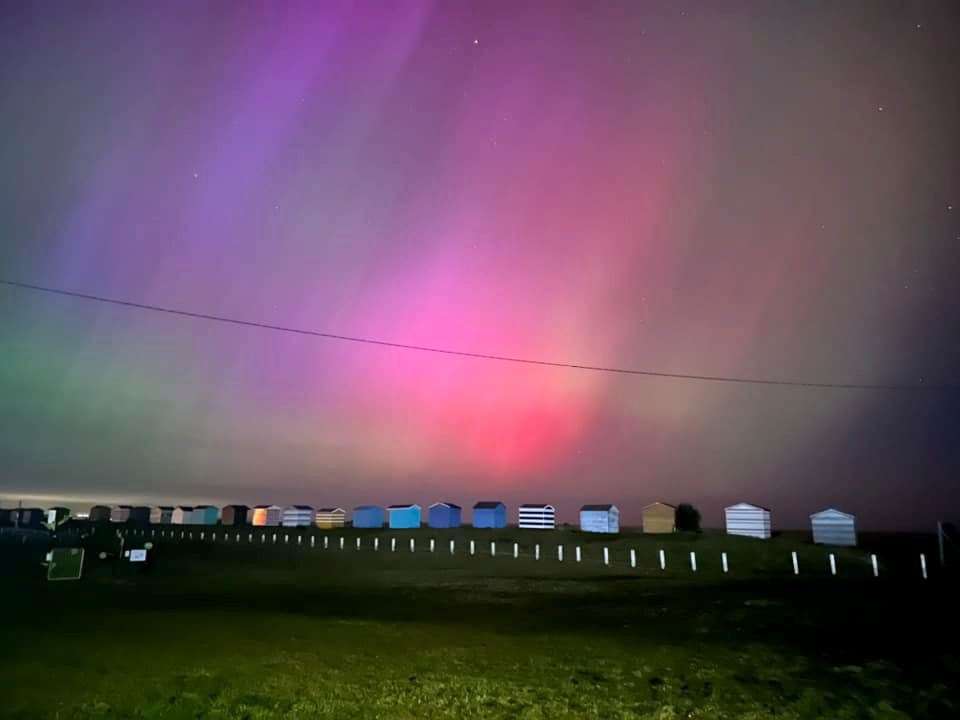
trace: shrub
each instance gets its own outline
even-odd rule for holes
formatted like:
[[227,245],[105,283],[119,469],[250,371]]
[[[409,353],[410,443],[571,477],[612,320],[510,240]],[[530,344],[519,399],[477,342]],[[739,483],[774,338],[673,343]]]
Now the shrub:
[[692,505],[687,503],[682,503],[676,508],[675,524],[678,531],[700,532],[701,513]]

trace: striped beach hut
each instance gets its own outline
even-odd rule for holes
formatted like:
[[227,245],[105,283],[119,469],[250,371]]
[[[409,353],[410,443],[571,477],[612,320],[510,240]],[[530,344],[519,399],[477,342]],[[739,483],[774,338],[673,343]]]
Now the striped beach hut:
[[388,527],[395,529],[402,529],[419,528],[421,523],[421,507],[417,504],[396,504],[387,507],[388,521]]
[[292,505],[284,508],[281,523],[285,527],[310,527],[313,523],[315,511],[313,507],[305,505]]
[[476,503],[473,507],[473,528],[505,528],[507,523],[507,515],[505,503],[498,501],[482,501]]
[[382,528],[384,524],[385,515],[383,507],[373,505],[363,505],[354,507],[352,525],[355,528]]
[[243,526],[248,523],[249,506],[233,504],[224,506],[221,510],[221,525],[234,527]]
[[265,527],[274,527],[281,525],[283,509],[279,506],[275,505],[257,505],[250,510],[250,524],[254,526]]
[[199,525],[216,525],[219,519],[219,509],[211,505],[202,505],[194,507],[192,515],[192,523]]
[[725,524],[727,534],[766,539],[771,538],[771,513],[769,509],[747,503],[742,502],[735,505],[725,508]]
[[518,509],[518,526],[522,529],[537,529],[544,530],[555,529],[556,525],[555,514],[556,511],[554,506],[547,504],[521,504]]
[[580,529],[585,532],[604,533],[619,533],[619,510],[614,504],[589,504],[581,507],[580,512]]
[[88,516],[88,520],[95,523],[104,522],[108,522],[111,517],[111,507],[104,505],[95,505],[92,506]]
[[125,523],[129,521],[132,508],[130,505],[117,505],[111,507],[110,514],[110,521],[116,523]]
[[174,507],[170,506],[156,506],[151,509],[150,518],[150,523],[160,525],[173,523],[172,522]]
[[321,508],[316,511],[315,523],[318,528],[328,529],[335,528],[340,528],[345,526],[345,513],[344,509],[337,507],[330,507],[326,508]]
[[461,507],[453,503],[447,502],[438,502],[431,505],[428,510],[428,526],[432,528],[456,528],[461,526]]
[[855,525],[855,516],[833,508],[829,508],[810,515],[814,543],[839,546],[856,546],[857,540]]
[[173,511],[171,520],[172,524],[181,525],[192,524],[193,510],[193,506],[176,506]]
[[676,532],[676,507],[672,505],[660,502],[654,502],[642,508],[641,512],[642,526],[642,532],[646,534],[664,534]]

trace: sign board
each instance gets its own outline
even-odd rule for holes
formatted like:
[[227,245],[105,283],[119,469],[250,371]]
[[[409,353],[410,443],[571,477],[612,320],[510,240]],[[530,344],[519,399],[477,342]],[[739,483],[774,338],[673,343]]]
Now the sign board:
[[145,562],[147,559],[147,549],[134,549],[130,551],[129,562]]
[[55,548],[48,554],[47,577],[49,581],[60,580],[75,580],[80,578],[82,574],[84,553],[83,548]]

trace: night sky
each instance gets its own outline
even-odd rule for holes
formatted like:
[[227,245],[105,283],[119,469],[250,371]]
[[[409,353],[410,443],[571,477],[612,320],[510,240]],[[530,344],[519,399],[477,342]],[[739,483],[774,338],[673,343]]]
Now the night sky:
[[650,501],[695,502],[714,527],[725,504],[745,500],[771,507],[777,527],[804,527],[808,513],[833,505],[858,514],[861,528],[925,529],[960,510],[960,391],[928,386],[960,383],[960,11],[953,2],[350,2],[304,3],[4,2],[0,19],[0,278],[139,302],[339,334],[563,362],[773,380],[920,385],[920,390],[844,390],[685,381],[521,365],[340,342],[189,319],[0,286],[0,495],[5,502],[247,502],[338,504],[453,501],[553,502],[565,521],[585,502],[616,502],[630,525]]

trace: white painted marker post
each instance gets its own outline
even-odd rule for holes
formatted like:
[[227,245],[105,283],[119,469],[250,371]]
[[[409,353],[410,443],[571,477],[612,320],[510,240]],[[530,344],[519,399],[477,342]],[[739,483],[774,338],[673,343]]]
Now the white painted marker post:
[[490,544],[490,555],[491,557],[495,557],[496,553],[496,548],[495,541],[491,541]]
[[266,540],[266,535],[265,533],[261,535],[261,543],[264,544]]
[[576,545],[575,550],[575,560],[578,564],[579,563],[581,562],[581,547]]
[[238,532],[236,535],[236,542],[239,543],[241,542],[241,534]]
[[518,559],[518,551],[519,553],[518,543],[515,542],[513,545],[513,555],[514,559]]
[[535,560],[539,560],[540,558],[540,546],[539,544],[535,544]]
[[879,573],[878,562],[876,554],[871,554],[871,561],[873,572],[873,577],[878,577]]
[[345,539],[343,536],[340,536],[339,541],[339,547],[341,551],[344,549]]
[[724,574],[728,573],[728,561],[726,552],[722,552],[721,554],[722,568]]
[[374,551],[378,551],[379,547],[379,539],[380,538],[376,537],[374,538],[373,547]]
[[409,548],[410,552],[414,552],[415,550],[415,540],[414,538],[410,538],[409,543]]
[[200,540],[203,540],[204,538],[204,533],[205,532],[201,531],[200,536]]
[[799,573],[798,557],[796,551],[792,551],[791,553],[793,569],[795,575],[798,575]]
[[666,566],[665,557],[665,553],[663,549],[659,550],[659,561],[661,569],[661,570],[665,570],[665,564]]
[[697,572],[697,564],[695,552],[691,550],[690,555],[690,563],[692,572]]
[[435,550],[435,541],[432,537],[430,540],[429,547],[430,552],[433,553]]
[[449,542],[449,551],[451,555],[455,553],[455,542],[452,538]]
[[324,536],[323,541],[323,547],[324,549],[328,549],[329,545],[329,536]]
[[360,550],[361,548],[361,538],[357,537],[355,542],[356,550]]
[[562,545],[558,546],[558,561],[562,562],[563,560],[563,555],[564,549]]
[[277,534],[273,532],[272,537],[273,544],[276,544],[277,536]]
[[391,552],[395,552],[396,550],[396,538],[394,537],[395,538],[391,538]]
[[920,561],[922,578],[925,580],[927,579],[927,566],[925,556],[922,552],[920,555]]
[[837,573],[836,558],[834,554],[830,552],[829,557],[829,562],[831,574],[835,576]]
[[287,544],[289,543],[289,534],[285,534],[284,537],[284,543]]
[[603,559],[604,565],[610,566],[608,565],[610,564],[609,557],[609,550],[606,546],[603,549]]
[[637,564],[637,558],[635,549],[630,549],[630,564],[632,568],[636,568]]
[[302,535],[298,535],[297,538],[297,544],[300,545],[302,544]]
[[469,553],[471,556],[475,554],[475,541],[471,539],[469,546]]
[[311,538],[310,542],[311,548],[314,548],[315,546],[315,536],[311,536]]

